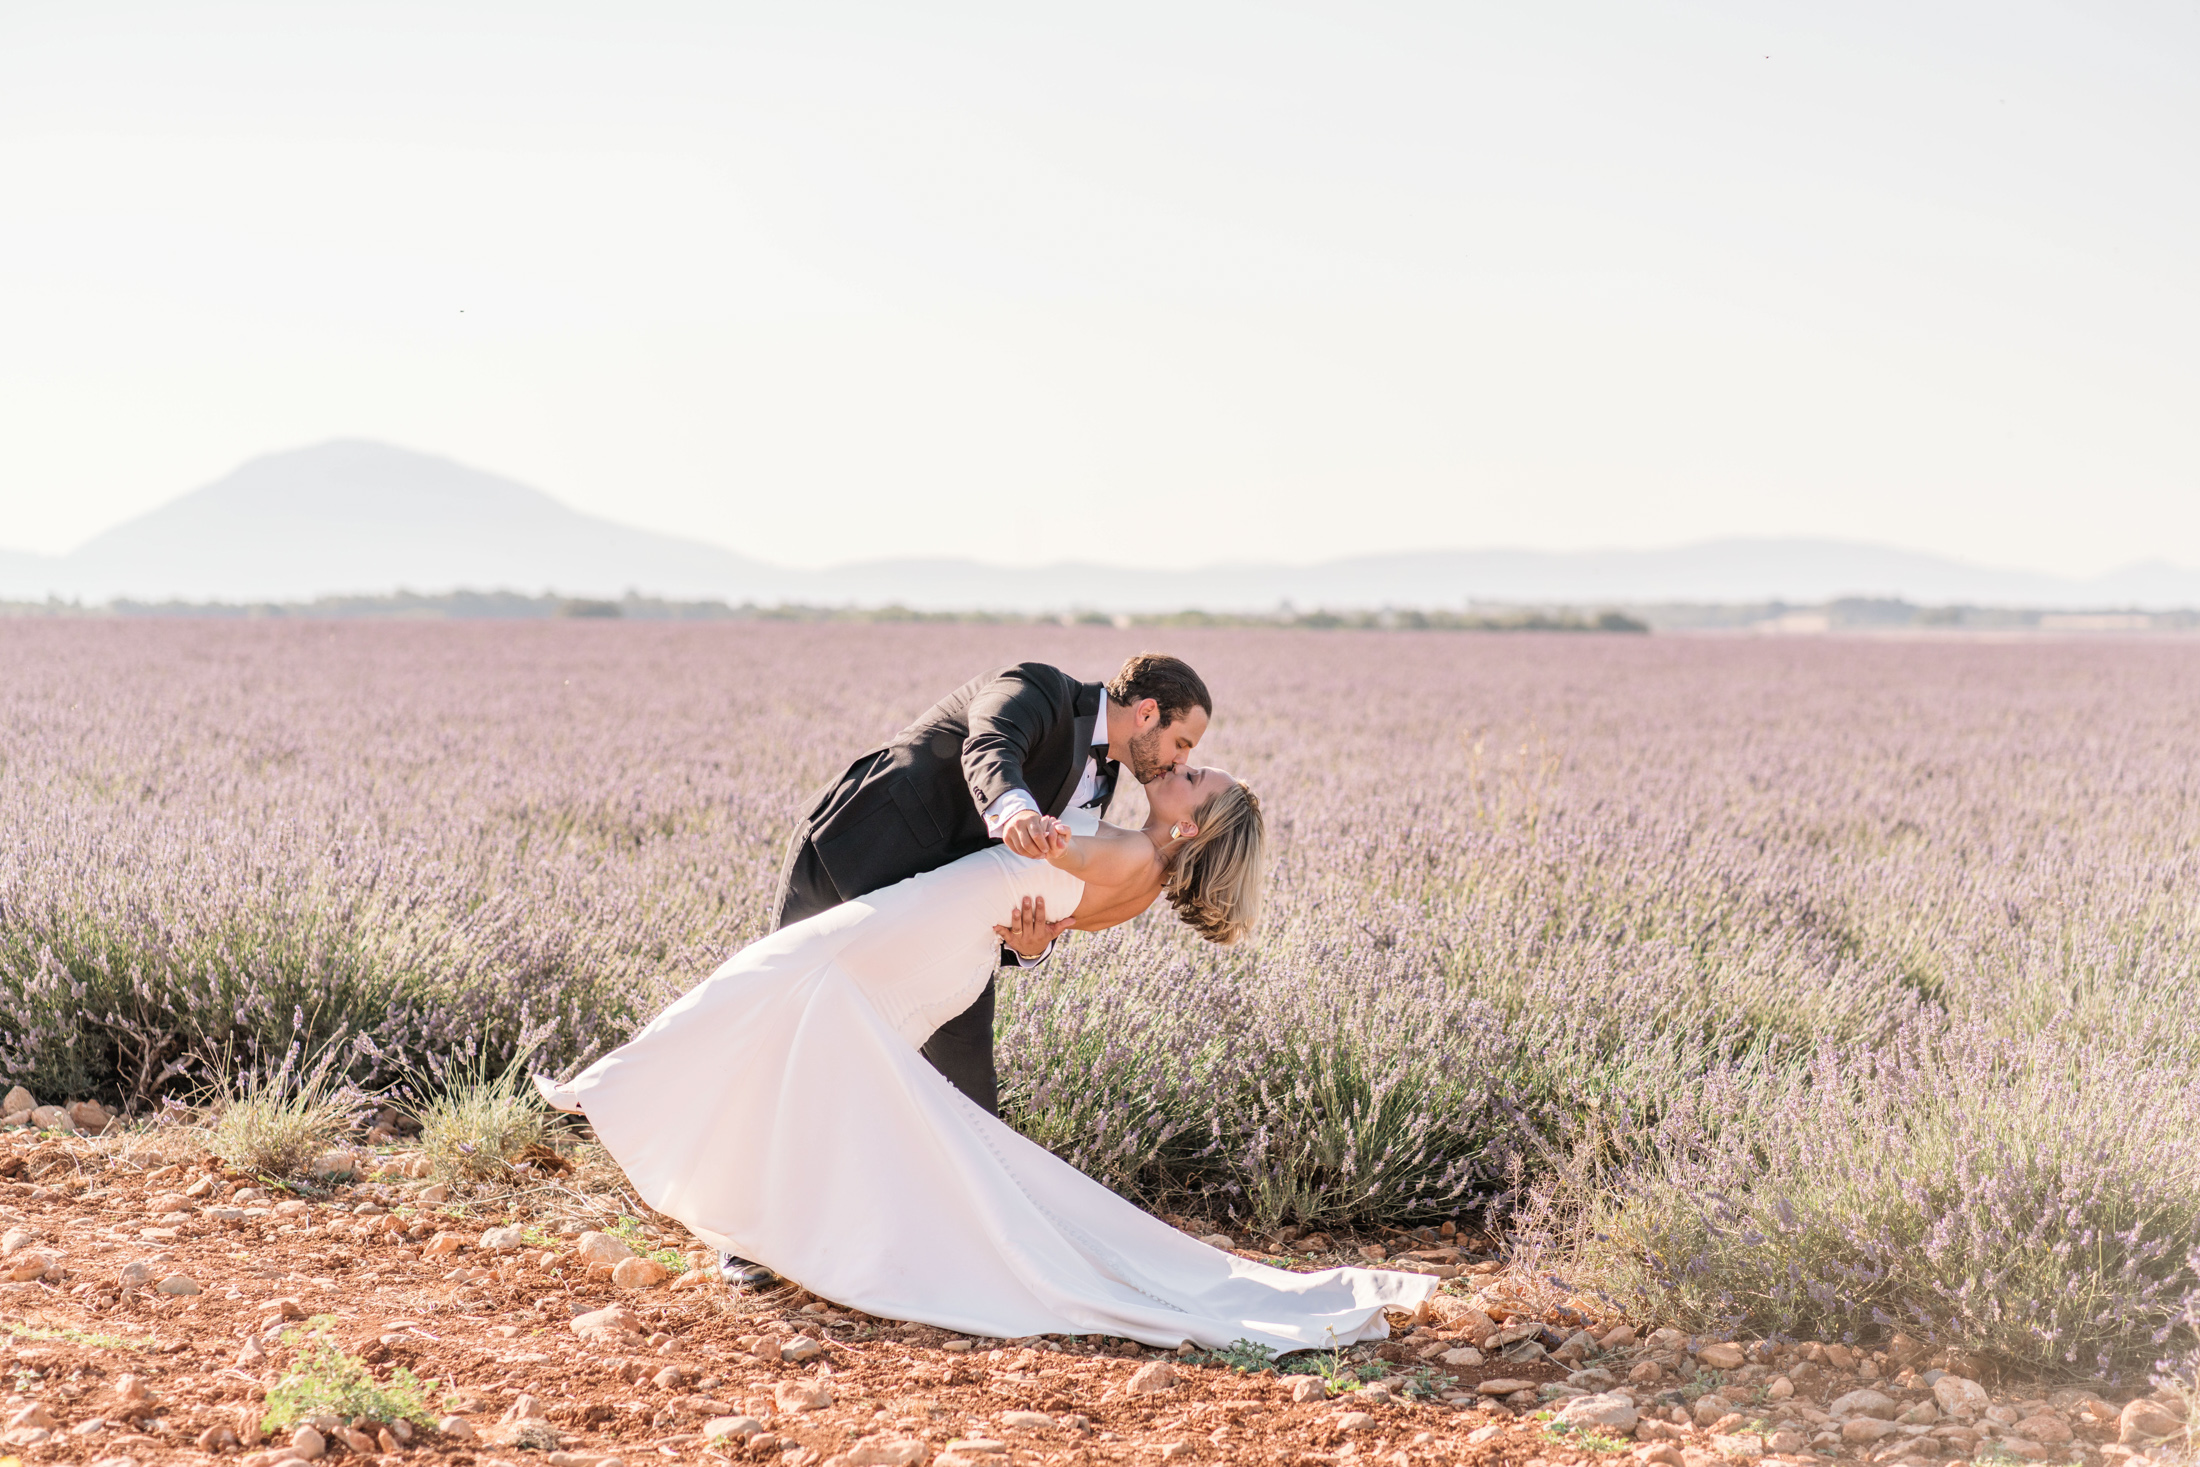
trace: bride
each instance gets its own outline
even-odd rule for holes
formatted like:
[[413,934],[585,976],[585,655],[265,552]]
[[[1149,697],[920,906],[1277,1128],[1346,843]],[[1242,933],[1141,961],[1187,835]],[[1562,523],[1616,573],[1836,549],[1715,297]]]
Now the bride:
[[1425,1276],[1350,1268],[1298,1275],[1247,1261],[1194,1240],[1129,1203],[1006,1126],[956,1091],[918,1052],[937,1024],[964,1011],[993,974],[1001,936],[1048,935],[1047,906],[1088,932],[1130,921],[1163,894],[1185,922],[1213,942],[1236,942],[1258,918],[1264,825],[1254,792],[1219,769],[1185,766],[1146,786],[1151,814],[1141,830],[1110,826],[1081,811],[1074,826],[1052,821],[1043,861],[993,846],[785,927],[745,948],[636,1035],[563,1086],[537,1080],[551,1105],[583,1113],[644,1199],[710,1245],[759,1262],[823,1298],[869,1313],[996,1339],[1074,1333],[1216,1348],[1244,1338],[1283,1351],[1385,1337],[1384,1307],[1411,1309],[1437,1286]]

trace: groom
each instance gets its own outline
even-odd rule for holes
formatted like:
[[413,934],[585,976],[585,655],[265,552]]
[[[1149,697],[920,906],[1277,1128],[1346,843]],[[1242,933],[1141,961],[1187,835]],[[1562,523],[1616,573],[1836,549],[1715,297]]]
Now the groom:
[[[1044,663],[1023,663],[979,677],[951,693],[882,747],[859,758],[818,797],[795,834],[782,881],[776,926],[784,926],[909,877],[941,867],[998,839],[1020,855],[1039,857],[1045,818],[1087,806],[1104,811],[1123,763],[1142,785],[1181,765],[1204,734],[1213,708],[1206,685],[1188,665],[1173,656],[1140,652],[1107,683],[1082,683]],[[921,1052],[959,1090],[991,1114],[998,1114],[993,1047],[995,986],[990,982],[971,1007],[939,1028]],[[1002,962],[1032,961],[1003,948]],[[1047,935],[1067,928],[1067,913]]]

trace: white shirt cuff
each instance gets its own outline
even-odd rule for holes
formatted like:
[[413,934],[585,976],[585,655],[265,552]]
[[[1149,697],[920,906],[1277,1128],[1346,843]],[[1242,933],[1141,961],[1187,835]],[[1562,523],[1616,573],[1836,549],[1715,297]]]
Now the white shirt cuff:
[[1032,795],[1019,787],[1006,792],[995,800],[986,810],[983,816],[988,836],[999,840],[1003,827],[1010,818],[1022,811],[1040,812],[1040,808]]
[[1051,954],[1055,942],[1050,942],[1046,948],[1037,956],[1026,956],[1020,953],[1015,953],[1019,968],[1032,968],[1043,964]]

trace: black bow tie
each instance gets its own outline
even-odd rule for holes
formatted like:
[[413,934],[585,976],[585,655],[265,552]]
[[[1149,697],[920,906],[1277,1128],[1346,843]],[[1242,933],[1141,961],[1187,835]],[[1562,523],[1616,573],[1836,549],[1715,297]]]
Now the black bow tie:
[[1099,808],[1104,810],[1112,796],[1119,765],[1109,758],[1107,745],[1093,745],[1089,753],[1095,762],[1095,792],[1093,798],[1087,801],[1084,808]]

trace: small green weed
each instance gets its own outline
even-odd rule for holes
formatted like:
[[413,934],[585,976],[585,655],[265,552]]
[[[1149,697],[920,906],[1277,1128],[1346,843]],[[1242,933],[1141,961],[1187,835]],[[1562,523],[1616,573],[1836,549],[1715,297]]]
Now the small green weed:
[[1535,1417],[1548,1435],[1564,1440],[1568,1445],[1584,1450],[1607,1454],[1621,1453],[1630,1450],[1632,1444],[1603,1436],[1591,1428],[1574,1426],[1557,1420],[1546,1413],[1536,1413]]
[[1220,1366],[1243,1372],[1252,1373],[1277,1368],[1276,1352],[1272,1348],[1241,1338],[1227,1346],[1211,1351],[1197,1353],[1186,1358],[1190,1364]]
[[1395,1383],[1395,1388],[1406,1396],[1434,1399],[1451,1386],[1452,1377],[1440,1373],[1427,1366],[1416,1366],[1402,1374]]
[[613,1224],[610,1231],[628,1243],[638,1256],[651,1259],[669,1270],[677,1272],[685,1269],[685,1257],[678,1249],[654,1246],[646,1236],[638,1220],[622,1214]]
[[30,1340],[59,1340],[95,1348],[126,1349],[142,1349],[145,1342],[109,1334],[68,1329],[50,1329],[18,1324],[1,1325],[10,1336]]
[[1388,1367],[1378,1362],[1354,1367],[1343,1361],[1340,1351],[1334,1349],[1325,1355],[1319,1352],[1309,1352],[1278,1363],[1276,1369],[1280,1375],[1316,1375],[1321,1377],[1333,1393],[1359,1390],[1362,1385],[1385,1375]]
[[[436,1418],[430,1404],[438,1382],[420,1379],[402,1366],[392,1370],[387,1381],[377,1382],[364,1362],[344,1350],[320,1328],[313,1329],[289,1374],[267,1393],[268,1410],[262,1428],[274,1432],[324,1412],[346,1419],[369,1418],[380,1421],[406,1420],[431,1426]],[[285,1334],[286,1342],[297,1342],[298,1330]]]

